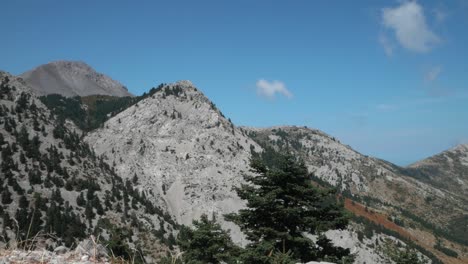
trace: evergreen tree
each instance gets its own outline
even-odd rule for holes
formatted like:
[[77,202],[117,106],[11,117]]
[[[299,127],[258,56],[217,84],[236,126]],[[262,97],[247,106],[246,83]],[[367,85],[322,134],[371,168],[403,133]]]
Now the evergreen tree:
[[20,157],[20,162],[23,164],[27,163],[25,162],[27,161],[23,151],[21,151],[20,154],[19,159]]
[[[304,233],[319,234],[330,229],[344,229],[349,221],[344,212],[343,205],[337,202],[335,194],[330,190],[324,190],[314,187],[311,183],[310,177],[304,164],[289,155],[280,155],[275,167],[266,167],[263,162],[257,159],[251,162],[251,171],[257,175],[244,177],[248,183],[236,189],[239,197],[247,201],[247,209],[242,209],[236,214],[227,215],[226,218],[238,224],[251,243],[247,246],[246,251],[242,258],[245,263],[271,263],[271,255],[275,252],[291,252],[293,257],[299,261],[305,262],[324,259],[324,249],[317,245],[311,240],[303,235]],[[339,254],[335,257],[342,258],[350,254],[349,250],[336,248],[327,244],[327,254]]]
[[12,201],[11,194],[8,189],[9,188],[5,188],[2,193],[1,196],[1,200],[3,205],[6,205],[11,203]]
[[40,184],[42,183],[41,174],[39,170],[30,170],[28,174],[28,178],[30,182],[31,185]]
[[88,201],[86,204],[85,210],[85,214],[86,218],[90,221],[88,222],[91,223],[91,220],[94,218],[95,214],[93,210],[93,208],[91,202]]
[[135,185],[138,184],[138,178],[136,174],[137,173],[135,173],[132,179],[132,183]]
[[11,150],[10,145],[7,144],[2,150],[2,156],[1,171],[5,173],[10,172],[15,169],[15,165],[12,157],[13,155],[12,148]]
[[400,249],[399,247],[392,242],[388,242],[384,244],[384,249],[388,257],[396,264],[424,264],[428,263],[425,259],[420,259],[416,250],[411,248],[407,245],[404,249]]
[[55,191],[52,191],[51,200],[52,201],[56,202],[57,204],[62,205],[64,201],[64,199],[62,198],[60,189],[56,188]]
[[27,199],[24,195],[22,195],[19,200],[19,207],[24,209],[28,207],[29,203]]
[[21,147],[27,151],[28,149],[29,151],[29,146],[30,142],[29,138],[29,134],[25,126],[26,125],[22,125],[19,132],[18,131],[17,141]]
[[215,219],[209,220],[206,215],[202,215],[199,221],[194,220],[193,223],[194,229],[184,226],[182,227],[178,236],[178,243],[183,253],[182,258],[183,256],[184,263],[191,264],[216,263],[226,262],[227,263],[235,263],[235,256],[238,252],[238,248],[233,244],[228,233],[222,229]]
[[86,201],[84,197],[82,191],[79,196],[78,196],[76,201],[78,206],[83,207],[86,205]]

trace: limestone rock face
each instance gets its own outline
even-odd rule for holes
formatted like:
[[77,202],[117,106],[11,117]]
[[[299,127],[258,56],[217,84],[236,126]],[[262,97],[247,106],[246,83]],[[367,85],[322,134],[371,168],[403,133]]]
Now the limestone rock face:
[[109,255],[107,249],[102,245],[98,243],[96,243],[94,237],[92,237],[92,238],[81,241],[78,245],[75,250],[75,254],[82,255],[80,256],[87,255],[88,257],[92,257],[96,259],[105,258],[109,257]]
[[[336,139],[318,130],[305,127],[289,126],[279,126],[268,128],[258,128],[242,127],[241,129],[264,148],[272,148],[278,151],[289,151],[302,158],[309,171],[318,178],[330,184],[345,193],[357,198],[368,197],[391,205],[395,208],[403,208],[437,225],[443,226],[453,219],[457,219],[468,211],[466,199],[461,190],[449,190],[441,188],[433,181],[423,179],[420,175],[425,175],[421,169],[423,164],[434,163],[434,160],[416,164],[409,168],[404,168],[382,160],[364,155],[341,143]],[[452,168],[459,173],[448,172],[446,176],[455,175],[453,181],[458,181],[466,184],[467,177],[466,173],[467,169],[463,164],[468,164],[463,145],[436,159],[453,163],[442,166],[434,165],[438,168]],[[426,203],[429,198],[432,203]],[[448,184],[453,187],[457,184]],[[395,213],[400,214],[397,209]],[[444,214],[439,213],[444,210]]]
[[106,95],[122,97],[123,96],[133,96],[128,92],[127,88],[120,83],[103,74],[96,71],[84,62],[68,61],[57,61],[42,65],[30,71],[23,73],[21,76],[34,90],[38,95],[56,94],[60,94],[67,97],[77,96],[100,95]]
[[[132,231],[133,236],[123,242],[134,245],[143,239],[149,239],[145,246],[152,246],[151,252],[158,254],[168,248],[160,241],[173,230],[173,220],[164,215],[155,203],[151,203],[132,188],[131,184],[126,184],[81,138],[82,132],[70,121],[62,121],[49,111],[24,80],[0,70],[0,149],[2,153],[0,157],[0,187],[5,198],[0,200],[3,218],[17,219],[24,221],[28,215],[38,215],[41,221],[26,220],[33,226],[31,234],[40,245],[46,247],[56,247],[61,251],[66,249],[56,246],[65,245],[69,247],[92,232],[104,239],[109,239],[113,228]],[[2,221],[3,238],[0,242],[0,249],[4,249],[7,245],[16,245],[16,241],[21,241],[18,235],[26,236],[30,229],[24,225],[19,228],[16,221]],[[161,230],[159,237],[145,230]],[[43,201],[39,207],[35,201]],[[18,217],[18,211],[25,212]],[[68,233],[60,231],[66,229]],[[46,236],[51,233],[55,235]]]
[[[189,81],[182,81],[164,86],[150,96],[125,110],[106,122],[103,127],[89,134],[85,139],[98,154],[107,156],[107,163],[115,164],[116,172],[124,178],[132,178],[136,175],[139,180],[136,184],[141,191],[156,201],[163,201],[162,206],[182,224],[190,224],[193,219],[199,218],[201,214],[217,215],[223,226],[232,229],[237,227],[223,221],[222,215],[239,209],[245,204],[236,195],[233,188],[243,182],[243,173],[249,173],[251,150],[261,151],[260,147],[222,115],[220,111]],[[239,243],[240,232],[236,230],[233,236]]]
[[468,203],[468,197],[462,194],[468,194],[468,144],[460,144],[448,150],[413,164],[409,166],[409,169],[418,172],[417,176],[422,181],[427,182],[448,192],[454,193],[466,198],[466,202]]

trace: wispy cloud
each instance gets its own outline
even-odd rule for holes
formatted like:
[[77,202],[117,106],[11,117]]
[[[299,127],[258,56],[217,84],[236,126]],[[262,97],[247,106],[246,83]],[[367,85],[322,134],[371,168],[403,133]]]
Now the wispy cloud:
[[440,23],[444,22],[448,16],[448,14],[444,9],[440,8],[437,8],[433,9],[434,16],[437,22]]
[[272,82],[262,79],[261,79],[256,82],[257,91],[258,95],[259,95],[266,98],[271,99],[275,98],[276,94],[279,94],[284,96],[288,98],[292,98],[293,94],[289,91],[284,83],[280,81],[275,80],[271,81]]
[[369,113],[365,112],[348,112],[343,115],[347,118],[346,119],[350,121],[353,126],[358,127],[364,127],[368,125],[369,121]]
[[442,71],[442,67],[440,66],[436,66],[432,67],[428,70],[426,72],[424,76],[424,80],[427,82],[432,82],[436,81],[439,76],[440,75]]
[[392,57],[393,56],[394,46],[390,41],[386,35],[382,33],[379,36],[378,40],[380,44],[381,44],[383,48],[385,53],[388,57]]
[[382,111],[386,112],[395,110],[399,107],[397,105],[391,104],[381,103],[383,104],[379,104],[375,107],[380,111]]
[[447,97],[454,96],[458,93],[457,92],[456,90],[448,86],[443,84],[441,84],[440,80],[439,82],[440,76],[443,70],[442,66],[433,66],[426,70],[426,71],[423,78],[424,79],[424,83],[423,87],[428,96],[433,97]]
[[399,6],[392,8],[384,8],[382,11],[382,22],[385,27],[394,31],[396,38],[400,44],[400,45],[409,50],[417,52],[429,52],[434,46],[440,42],[440,38],[428,27],[423,9],[416,1],[404,1]]
[[460,94],[454,97],[453,94],[449,94],[446,96],[433,96],[429,94],[428,96],[410,99],[407,99],[395,102],[376,104],[376,110],[383,111],[405,110],[409,108],[420,107],[427,107],[438,104],[442,104],[451,103],[456,101],[468,99],[468,94]]

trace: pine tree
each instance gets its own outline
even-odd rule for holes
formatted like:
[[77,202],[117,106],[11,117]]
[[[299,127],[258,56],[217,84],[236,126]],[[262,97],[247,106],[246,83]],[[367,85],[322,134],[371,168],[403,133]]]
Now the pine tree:
[[184,263],[191,264],[214,263],[219,263],[223,262],[230,263],[235,263],[235,256],[239,250],[232,242],[228,233],[222,229],[215,219],[211,220],[208,219],[207,215],[202,215],[199,221],[194,220],[193,223],[194,229],[184,226],[182,227],[178,236],[178,243],[183,253],[183,257]]
[[19,206],[20,208],[24,208],[24,209],[28,207],[29,203],[27,199],[24,195],[22,195],[19,200]]
[[28,174],[28,178],[31,185],[40,184],[42,183],[41,174],[39,170],[30,170]]
[[[292,155],[280,155],[276,167],[266,167],[261,160],[252,160],[251,167],[256,176],[243,176],[248,183],[236,189],[239,197],[247,201],[247,209],[242,209],[236,214],[227,215],[225,219],[236,222],[251,242],[247,247],[243,259],[245,263],[270,263],[272,254],[277,251],[284,252],[290,251],[295,259],[304,262],[321,259],[323,248],[318,247],[313,241],[303,235],[304,233],[319,234],[330,229],[342,229],[347,226],[348,220],[344,213],[342,204],[337,203],[337,199],[333,191],[318,189],[312,185],[307,169],[303,163],[296,160]],[[349,255],[349,250],[342,251],[338,250],[340,258]],[[327,252],[335,253],[331,248],[327,248]]]
[[52,191],[51,200],[52,201],[56,202],[57,204],[62,205],[64,201],[64,199],[62,198],[60,189],[56,188],[55,191]]
[[27,150],[25,151],[29,150],[29,146],[30,142],[29,138],[29,134],[25,126],[23,125],[22,125],[19,132],[18,131],[17,141],[23,149]]
[[91,202],[88,201],[86,204],[85,210],[85,214],[86,218],[90,221],[88,222],[91,223],[91,220],[94,218],[95,214],[93,210],[93,208]]
[[391,243],[390,247],[388,242],[384,247],[385,249],[387,254],[394,263],[399,264],[424,264],[428,263],[425,259],[420,259],[416,250],[411,248],[407,245],[404,249],[401,249]]
[[5,188],[2,193],[1,196],[1,200],[3,205],[6,205],[11,203],[12,201],[11,194],[8,189],[9,188]]
[[81,194],[77,197],[76,201],[78,206],[83,207],[86,205],[86,201],[84,197],[82,192],[79,193]]
[[13,159],[12,160],[13,153],[11,147],[10,149],[10,145],[7,144],[2,150],[1,157],[2,155],[1,171],[5,173],[10,172],[15,169],[15,165]]

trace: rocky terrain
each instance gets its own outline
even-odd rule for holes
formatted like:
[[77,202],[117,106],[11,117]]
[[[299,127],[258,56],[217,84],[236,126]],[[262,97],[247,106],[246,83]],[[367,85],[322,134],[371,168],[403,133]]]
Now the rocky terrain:
[[461,144],[451,149],[423,160],[415,163],[409,166],[408,170],[413,173],[415,177],[424,182],[426,182],[443,190],[450,193],[459,195],[468,203],[468,177],[468,144]]
[[118,248],[123,255],[128,248],[133,247],[150,252],[156,257],[167,249],[175,225],[170,216],[164,213],[158,205],[146,199],[145,194],[134,189],[132,184],[138,182],[137,176],[125,181],[115,173],[113,169],[82,140],[82,132],[72,123],[57,119],[40,101],[22,79],[0,71],[0,126],[1,172],[0,184],[1,245],[8,248],[28,248],[35,242],[41,241],[49,247],[61,245],[69,246],[92,233],[99,235],[106,241],[122,243]]
[[[348,231],[330,231],[327,235],[336,243],[351,249],[357,256],[356,263],[386,263],[385,252],[379,249],[378,244],[389,239],[403,245],[406,241],[415,242],[426,255],[436,255],[447,263],[464,263],[467,249],[463,227],[468,223],[467,181],[468,147],[463,145],[407,167],[403,168],[382,160],[363,155],[321,131],[304,127],[287,126],[267,128],[237,127],[198,89],[189,81],[161,85],[138,97],[121,101],[112,98],[90,96],[99,89],[88,85],[86,81],[91,80],[100,87],[107,87],[108,95],[123,96],[109,78],[90,73],[92,69],[79,63],[58,62],[53,77],[48,70],[35,71],[36,79],[67,80],[69,87],[57,81],[56,86],[67,91],[59,93],[65,96],[90,95],[76,100],[68,101],[60,97],[47,99],[47,108],[37,96],[47,94],[36,85],[28,86],[28,80],[1,73],[0,124],[2,155],[2,173],[8,173],[2,180],[3,236],[6,241],[18,241],[18,233],[27,240],[32,236],[27,229],[28,224],[37,221],[39,229],[51,230],[50,216],[57,214],[60,221],[71,218],[82,231],[75,238],[83,238],[98,229],[105,240],[109,241],[118,233],[124,233],[125,247],[151,252],[145,245],[155,246],[152,261],[173,245],[178,223],[188,225],[202,214],[214,215],[231,234],[235,242],[242,244],[246,242],[238,227],[223,220],[223,215],[241,209],[244,205],[232,188],[243,183],[242,175],[249,174],[249,159],[256,155],[267,162],[274,163],[275,152],[291,152],[303,159],[316,184],[337,188],[340,195],[371,208],[394,227],[382,232],[380,223],[365,213],[366,221],[356,219]],[[70,235],[62,232],[60,240],[42,239],[53,246],[75,242],[62,239]],[[13,220],[22,215],[26,217],[20,228],[13,225]],[[68,211],[62,215],[53,210],[59,205],[65,205]],[[93,114],[93,125],[78,123]],[[106,102],[103,112],[97,108],[98,103]],[[434,249],[437,239],[443,242],[438,249]],[[77,111],[65,111],[72,104]],[[74,91],[80,86],[84,94]],[[35,216],[36,209],[42,216]]]
[[[339,188],[343,194],[359,199],[378,201],[378,208],[388,208],[390,213],[401,215],[400,208],[426,216],[431,215],[441,222],[456,215],[456,210],[463,210],[464,205],[454,198],[444,196],[435,188],[402,173],[400,168],[392,164],[362,155],[320,131],[306,128],[290,127],[279,127],[267,129],[245,128],[238,128],[225,118],[207,98],[189,82],[184,81],[159,87],[150,96],[108,120],[103,127],[88,134],[85,140],[91,144],[97,153],[106,156],[108,164],[115,164],[116,172],[124,178],[129,178],[135,172],[143,177],[138,188],[150,190],[154,200],[161,199],[165,201],[165,208],[182,224],[189,224],[191,219],[199,217],[203,213],[220,215],[241,208],[242,204],[231,188],[242,182],[241,175],[248,172],[248,160],[252,154],[268,156],[269,150],[283,151],[287,149],[302,157],[311,172],[319,179]],[[434,208],[425,204],[425,198],[430,195],[434,195],[432,205],[445,205],[448,201],[455,206],[445,216],[439,216]],[[242,242],[242,237],[236,227],[224,222],[222,217],[218,217],[225,227],[231,229],[233,236],[237,242]],[[356,247],[359,252],[365,252],[364,248]],[[405,195],[412,192],[413,196]]]
[[97,72],[84,62],[68,61],[57,61],[39,66],[36,68],[20,75],[35,91],[38,95],[59,94],[69,97],[73,96],[106,95],[117,96],[121,97],[126,96],[132,96],[125,86],[103,74]]
[[[311,173],[316,177],[340,189],[343,194],[352,197],[360,197],[364,199],[378,201],[383,204],[392,205],[412,212],[438,225],[444,225],[448,220],[458,217],[464,212],[468,212],[468,206],[458,192],[446,192],[427,182],[421,181],[409,174],[406,169],[387,162],[360,154],[348,146],[341,143],[336,139],[320,131],[303,127],[275,127],[262,129],[256,128],[243,128],[243,130],[259,143],[264,148],[268,148],[278,151],[291,151],[302,158]],[[444,215],[440,215],[440,210],[444,210]],[[426,202],[430,198],[430,203]]]
[[[149,193],[154,201],[165,200],[165,208],[180,224],[189,224],[203,213],[218,215],[222,221],[222,215],[236,210],[242,207],[243,203],[234,192],[232,187],[241,184],[243,174],[249,171],[250,149],[260,151],[260,147],[227,119],[222,114],[205,96],[188,81],[183,81],[161,87],[150,96],[134,105],[107,121],[102,129],[97,129],[86,136],[86,141],[93,147],[97,154],[106,156],[108,164],[115,164],[116,173],[125,178],[131,178],[136,173],[139,177],[138,189]],[[223,222],[225,228],[236,229],[234,225]],[[241,238],[238,231],[233,234],[238,242]]]
[[57,264],[64,263],[81,264],[96,263],[103,264],[121,262],[119,259],[111,255],[105,247],[92,235],[89,239],[85,239],[78,244],[76,248],[72,250],[64,246],[60,246],[51,251],[44,249],[37,248],[34,250],[7,250],[0,252],[0,263],[10,264],[11,263],[48,263]]

